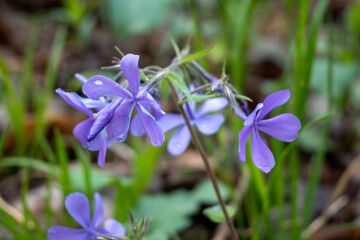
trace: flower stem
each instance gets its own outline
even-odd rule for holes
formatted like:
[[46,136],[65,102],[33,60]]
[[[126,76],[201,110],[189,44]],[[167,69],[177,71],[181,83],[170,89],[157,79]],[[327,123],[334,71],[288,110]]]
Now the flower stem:
[[[195,146],[199,152],[204,163],[207,171],[210,178],[217,197],[219,203],[226,220],[226,223],[229,229],[231,236],[232,240],[236,240],[238,239],[236,231],[232,221],[229,216],[226,210],[226,206],[224,201],[221,196],[214,171],[207,156],[193,127],[190,122],[190,120],[187,114],[184,110],[180,104],[179,106],[179,110],[185,120],[185,124],[186,124],[190,132],[192,139],[193,142]],[[170,80],[169,84],[172,91],[174,95],[176,102],[179,103],[180,99],[180,98],[176,89],[174,85]]]

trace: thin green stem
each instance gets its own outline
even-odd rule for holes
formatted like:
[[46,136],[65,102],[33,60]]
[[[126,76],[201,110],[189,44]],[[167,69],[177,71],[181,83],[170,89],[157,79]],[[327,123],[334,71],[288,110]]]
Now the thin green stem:
[[[231,236],[232,240],[237,240],[238,238],[237,233],[232,221],[229,216],[226,210],[226,206],[224,201],[221,196],[219,188],[217,182],[216,178],[215,173],[205,152],[202,146],[195,130],[191,124],[190,120],[187,114],[184,110],[180,104],[179,106],[179,110],[182,115],[189,130],[192,138],[192,140],[195,146],[199,152],[204,163],[207,171],[208,173],[214,189],[223,213],[225,217],[227,226],[228,226]],[[174,85],[170,80],[169,84],[174,96],[177,103],[179,102],[180,98],[176,89]]]

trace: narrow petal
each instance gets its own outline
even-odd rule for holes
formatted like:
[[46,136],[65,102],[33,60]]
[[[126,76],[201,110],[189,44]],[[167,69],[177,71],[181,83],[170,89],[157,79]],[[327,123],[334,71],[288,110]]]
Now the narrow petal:
[[131,122],[130,129],[131,134],[134,136],[141,136],[145,134],[145,130],[143,126],[140,118],[138,114],[136,114],[133,118]]
[[[81,98],[81,100],[87,108],[92,109],[96,109],[99,111],[104,108],[105,106],[106,108],[107,103],[103,101],[99,100],[96,100],[88,98]],[[100,110],[98,110],[99,108]]]
[[149,138],[152,145],[159,147],[164,143],[165,137],[162,129],[153,116],[140,104],[136,104],[136,108],[141,121],[144,128],[148,137]]
[[126,231],[123,225],[116,220],[110,218],[105,221],[104,226],[105,230],[108,231],[111,236],[120,237],[124,237],[126,233]]
[[76,73],[75,76],[76,79],[77,77],[77,81],[78,80],[84,84],[87,80],[87,78],[83,75],[79,73]]
[[109,123],[106,128],[107,133],[110,140],[115,140],[120,142],[124,141],[127,137],[128,132],[130,123],[130,119],[132,111],[134,107],[134,102],[130,101],[126,101],[121,104],[115,111],[112,119]]
[[86,120],[85,120],[76,125],[74,129],[73,128],[73,133],[77,140],[81,143],[82,147],[87,148],[88,148],[88,144],[87,137],[89,133],[91,127],[94,121],[93,119],[88,119]]
[[98,164],[101,168],[102,167],[105,165],[106,154],[107,148],[107,142],[108,141],[104,140],[102,145],[100,149],[99,148],[98,157]]
[[272,153],[265,143],[264,143],[259,134],[258,129],[257,131],[256,129],[252,131],[251,140],[251,145],[252,159],[256,167],[258,168],[265,173],[268,173],[274,167],[275,163],[274,157]]
[[[156,116],[163,116],[165,113],[162,109],[161,105],[156,101],[150,93],[146,92],[147,93],[142,93],[138,94],[141,95],[137,98],[137,102],[144,106],[144,107],[147,106],[151,107],[153,109],[155,117]],[[147,111],[150,112],[150,109],[146,108]]]
[[239,159],[241,162],[245,162],[246,160],[246,146],[248,137],[252,130],[252,127],[250,126],[245,126],[239,133]]
[[67,196],[65,200],[65,204],[66,208],[71,216],[84,228],[86,229],[91,226],[90,225],[91,222],[90,217],[90,207],[89,202],[87,198],[84,194],[80,193],[72,193]]
[[169,131],[181,125],[185,124],[185,121],[181,114],[179,114],[167,113],[166,115],[161,118],[158,122],[162,129],[164,133]]
[[74,93],[70,93],[66,92],[59,88],[54,91],[61,96],[68,104],[77,109],[83,112],[89,116],[91,118],[93,118],[93,112],[89,109],[86,106],[82,101],[82,99],[78,94]]
[[113,109],[110,104],[109,106],[103,109],[98,113],[97,113],[93,124],[90,129],[89,134],[87,138],[88,141],[92,141],[105,127],[111,120],[113,116],[114,109]]
[[52,226],[47,232],[47,239],[50,240],[92,240],[92,237],[86,230],[82,229],[74,229],[66,227],[60,226]]
[[99,224],[100,225],[104,218],[104,214],[103,203],[101,195],[99,193],[95,193],[94,196],[94,212],[92,221],[91,226],[94,228],[98,228]]
[[82,89],[84,94],[86,94],[89,98],[93,99],[97,99],[103,96],[112,96],[128,98],[132,98],[132,95],[124,88],[120,85],[114,81],[106,77],[100,75],[96,75],[91,78],[84,84]]
[[136,96],[138,94],[140,79],[140,72],[138,67],[139,55],[130,54],[126,54],[121,60],[120,63],[120,67],[125,77],[128,81],[131,91],[133,96]]
[[227,102],[226,98],[213,98],[215,99],[211,99],[204,101],[204,102],[199,109],[196,114],[198,117],[206,114],[209,113],[221,110],[222,109],[228,104],[228,100]]
[[179,155],[185,151],[189,144],[191,138],[190,133],[186,125],[185,125],[175,132],[175,133],[170,139],[168,143],[167,148],[168,152],[172,155],[175,156]]
[[298,135],[298,133],[301,127],[301,124],[298,118],[292,114],[288,113],[286,113],[269,119],[263,120],[258,123],[258,129],[271,136],[282,141],[289,142],[290,142],[296,139]]
[[257,121],[259,121],[269,113],[272,109],[285,103],[289,100],[290,96],[290,92],[289,89],[285,89],[287,90],[283,90],[270,94],[268,97],[267,96],[263,102],[263,106],[256,117]]
[[210,135],[216,133],[224,122],[225,120],[224,116],[221,114],[214,114],[212,115],[206,115],[199,118],[195,120],[195,124],[201,133],[205,135]]

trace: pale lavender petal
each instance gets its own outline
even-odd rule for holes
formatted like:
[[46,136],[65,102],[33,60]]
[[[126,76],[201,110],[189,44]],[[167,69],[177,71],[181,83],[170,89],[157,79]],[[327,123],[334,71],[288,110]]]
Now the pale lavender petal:
[[128,81],[131,91],[133,96],[137,96],[139,88],[140,78],[140,72],[138,67],[139,55],[130,54],[126,54],[121,60],[120,63],[120,67],[125,77]]
[[91,118],[93,118],[93,112],[85,106],[85,105],[82,101],[82,99],[78,94],[74,93],[70,93],[66,92],[59,88],[54,91],[61,96],[65,101],[73,107],[83,112],[89,116]]
[[224,122],[225,120],[224,116],[221,114],[214,114],[212,115],[206,115],[199,118],[195,120],[195,124],[200,132],[205,135],[210,135],[216,133]]
[[228,100],[227,102],[226,98],[213,98],[215,99],[211,99],[204,101],[204,102],[199,109],[195,115],[199,117],[206,114],[209,113],[221,110],[222,109],[228,104]]
[[82,89],[85,95],[86,94],[89,98],[93,99],[97,99],[103,96],[112,96],[128,98],[132,98],[132,95],[124,88],[120,85],[114,81],[106,77],[100,75],[96,75],[91,78],[84,84]]
[[179,114],[167,113],[166,115],[161,118],[158,122],[162,129],[164,133],[169,131],[174,128],[179,126],[185,124],[185,121],[181,114]]
[[[138,95],[140,95],[137,99],[138,103],[139,103],[145,107],[146,106],[150,106],[153,109],[155,117],[156,116],[163,116],[165,113],[162,109],[161,105],[156,101],[150,93],[146,92],[145,93],[141,93]],[[151,110],[146,107],[146,109],[149,113],[150,111]]]
[[114,113],[114,109],[109,105],[109,106],[103,109],[98,113],[97,113],[93,124],[90,129],[89,134],[87,138],[88,141],[92,141],[99,133],[99,132],[103,130],[107,124],[111,121],[112,118]]
[[90,215],[90,207],[89,202],[87,198],[84,194],[80,193],[72,193],[67,196],[65,200],[65,204],[66,208],[71,216],[84,228],[86,229],[86,228],[90,227],[91,220]]
[[283,90],[270,94],[268,97],[267,96],[263,102],[263,106],[261,110],[259,112],[256,118],[257,121],[259,121],[269,113],[272,109],[285,103],[288,101],[290,97],[290,93],[289,89],[285,89],[287,90]]
[[168,143],[167,148],[168,151],[171,155],[175,156],[179,155],[185,151],[188,146],[190,142],[191,136],[189,131],[186,125],[185,125],[175,132],[175,133],[170,139]]
[[[98,164],[101,168],[102,167],[105,165],[106,154],[107,146],[107,142],[108,141],[104,140],[102,145],[100,149],[99,148],[98,157]],[[105,139],[105,136],[104,137]]]
[[110,218],[105,221],[104,226],[105,230],[108,231],[111,236],[120,237],[124,237],[126,233],[126,231],[123,225],[116,220]]
[[107,104],[106,102],[100,100],[96,100],[88,98],[81,98],[81,100],[87,108],[92,109],[100,109],[104,108]]
[[140,119],[139,115],[137,113],[133,118],[131,122],[130,129],[131,134],[134,136],[141,136],[145,134],[145,130]]
[[282,141],[289,142],[290,142],[296,139],[298,135],[298,133],[301,127],[301,124],[298,118],[292,114],[288,113],[285,113],[269,119],[263,120],[258,123],[258,129],[271,136]]
[[275,163],[274,157],[272,153],[265,143],[263,141],[261,138],[257,129],[252,130],[251,139],[251,147],[252,159],[256,167],[258,168],[265,173],[268,173],[274,167]]
[[152,145],[159,147],[164,143],[165,137],[162,129],[153,116],[140,104],[136,104],[136,108],[141,121],[144,128],[148,137],[149,138]]
[[84,75],[77,73],[76,72],[75,76],[77,79],[78,80],[83,83],[84,83],[88,80],[87,79]]
[[125,140],[127,137],[128,132],[130,123],[130,119],[132,111],[134,107],[134,102],[132,101],[126,101],[121,104],[115,111],[112,120],[107,124],[106,129],[109,139],[114,140],[121,142]]
[[91,225],[94,228],[98,228],[99,224],[100,225],[104,218],[104,214],[103,203],[101,195],[99,193],[95,193],[94,196],[94,212]]
[[86,120],[85,120],[76,125],[74,129],[73,128],[73,133],[77,140],[81,143],[82,147],[87,148],[88,148],[88,144],[87,137],[89,133],[91,127],[94,121],[93,119],[88,119]]
[[60,226],[52,226],[47,232],[47,239],[50,240],[92,240],[92,237],[86,230],[82,229],[74,229],[66,227]]
[[257,104],[257,105],[254,111],[245,119],[244,124],[245,126],[249,126],[253,124],[255,120],[256,115],[259,110],[260,109],[264,106],[262,105],[264,104],[261,103]]
[[248,137],[252,130],[252,126],[245,126],[239,133],[239,159],[241,162],[245,162],[246,160],[246,146]]

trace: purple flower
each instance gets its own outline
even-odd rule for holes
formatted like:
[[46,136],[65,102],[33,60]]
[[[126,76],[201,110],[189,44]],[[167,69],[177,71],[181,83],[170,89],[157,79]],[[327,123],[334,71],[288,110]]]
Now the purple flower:
[[120,67],[125,77],[128,81],[131,91],[130,92],[119,84],[108,78],[98,75],[91,78],[84,84],[83,91],[90,99],[97,99],[104,96],[113,97],[118,97],[120,104],[113,113],[110,120],[107,124],[107,133],[110,140],[115,140],[121,142],[125,140],[129,131],[131,114],[134,108],[137,110],[140,122],[151,142],[155,146],[161,146],[164,141],[164,133],[154,117],[150,114],[149,109],[153,110],[155,115],[164,113],[161,109],[161,107],[151,95],[147,92],[147,88],[140,89],[140,72],[138,66],[139,55],[128,54],[121,59]]
[[[106,138],[105,129],[106,125],[111,119],[115,108],[119,103],[116,101],[109,103],[98,100],[86,99],[81,97],[75,93],[70,93],[66,92],[61,89],[56,89],[56,93],[58,93],[67,103],[88,115],[89,119],[83,121],[76,125],[73,131],[74,135],[84,148],[86,148],[91,151],[99,151],[98,158],[98,163],[102,168],[105,164],[106,150],[111,144],[110,140]],[[99,112],[95,114],[92,112],[91,108],[99,109]]]
[[108,235],[116,237],[125,237],[125,229],[122,224],[114,219],[110,219],[106,220],[104,224],[104,228],[98,228],[104,218],[104,213],[102,199],[99,193],[94,193],[94,211],[92,221],[90,215],[90,206],[89,202],[87,198],[84,194],[80,193],[72,193],[67,196],[65,200],[65,205],[67,210],[72,217],[81,225],[83,229],[74,229],[62,226],[54,226],[49,229],[47,233],[47,238],[50,240],[95,240],[95,235],[101,234],[102,235]]
[[[195,125],[200,132],[205,135],[210,135],[216,133],[225,120],[224,116],[221,114],[213,114],[209,115],[209,113],[217,111],[223,109],[227,104],[227,100],[224,98],[217,98],[204,101],[201,107],[196,111],[195,108],[195,103],[190,104],[185,102],[184,108],[188,115],[190,119],[192,125]],[[188,146],[191,138],[189,130],[185,123],[183,116],[179,114],[168,113],[158,121],[164,132],[166,132],[176,127],[180,127],[173,135],[168,142],[167,149],[170,154],[175,156],[180,154],[184,152]]]
[[272,109],[285,103],[290,99],[290,91],[288,90],[283,90],[273,93],[265,98],[264,102],[258,104],[253,112],[245,118],[244,115],[238,114],[239,117],[244,120],[245,127],[239,132],[239,158],[241,162],[245,162],[246,158],[246,145],[248,137],[251,133],[251,147],[252,159],[257,168],[266,173],[268,173],[274,167],[275,163],[273,154],[260,137],[259,130],[275,138],[285,142],[290,142],[295,140],[301,127],[301,124],[298,118],[292,114],[288,113],[282,114],[272,118],[263,120],[263,119]]

